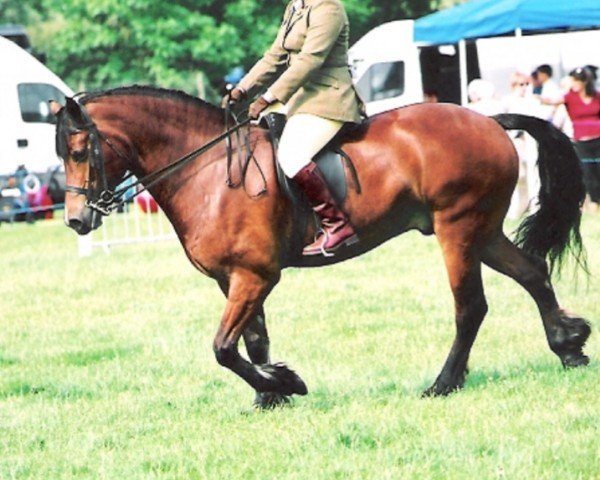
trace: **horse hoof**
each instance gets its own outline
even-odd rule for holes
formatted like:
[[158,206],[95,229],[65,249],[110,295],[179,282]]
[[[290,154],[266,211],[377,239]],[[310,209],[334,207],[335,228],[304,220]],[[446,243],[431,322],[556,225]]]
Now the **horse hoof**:
[[[583,355],[581,351],[591,333],[591,326],[587,320],[577,316],[571,316],[561,309],[560,314],[558,327],[550,334],[548,339],[552,350],[560,356],[572,356]],[[562,355],[563,352],[567,352]]]
[[283,363],[278,363],[276,364],[266,364],[261,366],[262,374],[267,378],[272,379],[267,388],[258,391],[271,392],[275,392],[287,396],[294,394],[302,395],[306,395],[308,391],[304,382],[295,372],[290,369]]
[[421,396],[423,398],[436,397],[443,396],[447,396],[462,389],[462,385],[445,385],[441,384],[436,381],[433,385],[424,391]]
[[256,409],[263,410],[271,410],[276,408],[285,406],[290,404],[290,399],[288,396],[280,394],[276,392],[257,392],[253,405]]
[[579,367],[588,365],[590,361],[589,357],[581,353],[575,354],[568,354],[562,357],[561,360],[562,364],[565,369]]

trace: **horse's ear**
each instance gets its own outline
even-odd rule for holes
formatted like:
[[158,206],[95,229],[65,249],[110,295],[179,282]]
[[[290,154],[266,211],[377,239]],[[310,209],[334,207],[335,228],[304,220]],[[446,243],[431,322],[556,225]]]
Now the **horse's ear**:
[[49,100],[48,105],[49,103],[50,112],[55,116],[57,116],[61,110],[65,107],[62,105],[57,101],[53,100]]
[[74,122],[76,126],[82,126],[86,123],[84,119],[80,104],[70,97],[66,97],[66,110],[70,117]]

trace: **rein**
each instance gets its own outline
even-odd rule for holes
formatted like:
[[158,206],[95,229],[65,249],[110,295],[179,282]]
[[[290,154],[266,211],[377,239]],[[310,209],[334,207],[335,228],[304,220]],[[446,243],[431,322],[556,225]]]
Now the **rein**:
[[[105,170],[104,159],[100,145],[100,140],[105,142],[121,159],[127,160],[126,156],[116,148],[105,135],[101,134],[84,106],[80,104],[85,124],[79,129],[88,128],[91,147],[91,154],[90,165],[99,185],[94,188],[93,183],[90,178],[87,188],[66,185],[65,190],[71,192],[86,195],[86,205],[105,217],[125,202],[124,197],[125,193],[132,188],[139,185],[143,186],[132,194],[129,199],[134,198],[173,173],[197,157],[201,155],[225,140],[227,144],[227,185],[231,188],[236,188],[243,184],[246,172],[251,160],[258,164],[252,153],[247,134],[244,143],[248,153],[246,161],[242,168],[242,179],[237,183],[232,182],[230,173],[232,157],[231,135],[235,133],[238,139],[238,157],[241,165],[241,154],[239,144],[240,130],[251,122],[250,118],[241,121],[230,127],[226,120],[225,131],[205,144],[159,169],[128,185],[115,190],[109,190]],[[256,196],[263,194],[266,190],[266,180],[263,171],[259,168],[265,187]],[[130,173],[121,179],[120,183],[132,178],[134,174]],[[226,109],[226,118],[228,118],[229,109]]]
[[[114,204],[107,214],[117,206],[124,202],[123,197],[126,191],[139,185],[143,186],[133,194],[130,198],[134,198],[173,173],[194,159],[217,145],[224,140],[228,140],[228,152],[230,149],[230,136],[234,133],[239,132],[240,129],[250,123],[250,119],[246,119],[230,128],[204,145],[192,151],[163,167],[137,180],[131,184],[123,187],[113,192],[109,192],[112,196],[111,203]],[[121,180],[124,181],[131,177],[132,173]],[[229,177],[227,182],[229,186],[234,186],[229,183]],[[91,204],[91,208],[95,207]]]

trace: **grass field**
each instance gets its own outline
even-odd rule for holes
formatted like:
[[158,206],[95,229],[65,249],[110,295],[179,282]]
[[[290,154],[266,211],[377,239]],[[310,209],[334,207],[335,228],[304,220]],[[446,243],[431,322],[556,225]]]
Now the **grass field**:
[[[593,332],[585,352],[593,359],[588,368],[565,371],[547,346],[542,325],[532,300],[513,282],[486,269],[485,282],[490,310],[473,349],[466,389],[447,398],[421,399],[420,394],[437,376],[454,336],[453,308],[437,241],[411,232],[360,258],[331,268],[287,271],[266,304],[274,361],[287,361],[306,381],[310,395],[295,399],[291,407],[265,412],[252,410],[253,393],[245,383],[214,362],[211,344],[225,302],[215,283],[193,270],[176,242],[120,247],[108,255],[100,252],[83,259],[77,258],[76,237],[57,221],[0,227],[2,294],[0,302],[0,479],[441,479],[600,479],[600,219],[600,215],[584,217],[583,230],[593,277],[575,279],[568,273],[554,283],[562,304],[591,320]],[[311,298],[304,292],[318,283],[322,292]]]

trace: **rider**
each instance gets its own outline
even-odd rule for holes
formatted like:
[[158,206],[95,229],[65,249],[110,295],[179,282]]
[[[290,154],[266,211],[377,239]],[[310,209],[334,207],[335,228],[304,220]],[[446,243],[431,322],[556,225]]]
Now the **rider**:
[[288,119],[280,140],[278,155],[280,165],[287,177],[292,178],[308,198],[312,208],[321,220],[323,232],[314,242],[304,248],[303,255],[326,254],[358,240],[346,214],[337,205],[319,169],[312,159],[335,135],[346,122],[361,123],[361,103],[354,89],[348,66],[348,49],[349,25],[346,13],[340,0],[292,0],[286,8],[282,24],[274,42],[264,55],[223,101],[236,102],[264,88],[269,87],[249,108],[249,116],[255,119],[269,106],[278,101],[286,105]]

